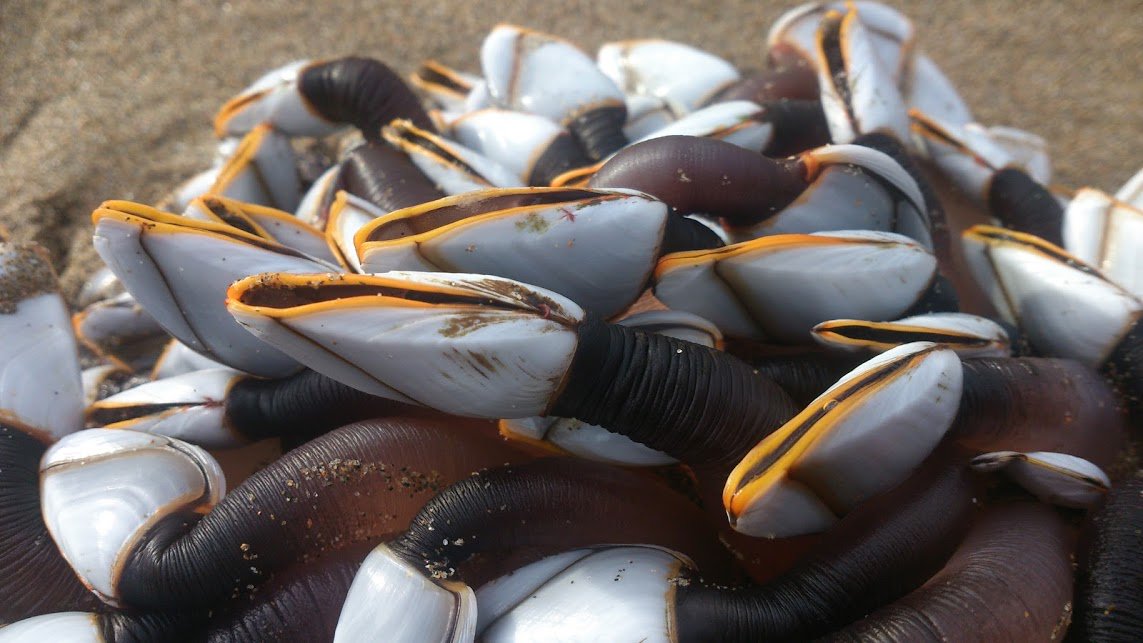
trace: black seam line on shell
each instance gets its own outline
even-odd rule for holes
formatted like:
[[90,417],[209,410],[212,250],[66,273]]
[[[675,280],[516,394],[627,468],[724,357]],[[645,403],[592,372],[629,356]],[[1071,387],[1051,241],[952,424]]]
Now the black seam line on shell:
[[307,343],[325,353],[344,366],[350,367],[359,373],[368,380],[376,383],[385,388],[391,389],[400,395],[404,396],[413,403],[428,408],[432,408],[431,405],[425,404],[388,383],[380,381],[367,371],[305,335],[295,330],[288,325],[280,322],[279,326],[299,339]]
[[846,115],[855,131],[858,127],[858,121],[853,108],[851,91],[848,83],[849,75],[845,62],[844,54],[841,50],[841,32],[844,20],[843,16],[825,17],[819,27],[818,38],[828,71],[830,80],[844,107]]
[[899,486],[860,505],[831,530],[790,570],[763,585],[729,588],[693,581],[676,587],[680,640],[809,640],[851,621],[921,585],[943,565],[967,531],[976,508],[973,500],[975,479],[965,467],[948,463],[949,454],[937,451]]
[[1047,189],[1021,170],[1014,168],[1006,168],[998,171],[993,176],[988,189],[987,199],[990,212],[1006,226],[1024,232],[1032,234],[1058,246],[1062,246],[1063,208]]
[[595,190],[579,190],[569,189],[547,192],[515,192],[501,193],[499,188],[493,188],[481,194],[480,198],[468,198],[446,205],[424,209],[410,216],[389,219],[373,228],[365,238],[365,242],[384,242],[429,233],[443,227],[476,218],[522,208],[547,209],[557,206],[576,210],[630,197],[614,193],[603,194]]
[[[1059,245],[1049,241],[1054,247],[1029,242],[1015,237],[1001,229],[979,231],[974,233],[986,239],[1009,243],[1016,245],[1027,251],[1035,252],[1085,274],[1097,278],[1102,281],[1108,282],[1108,278],[1096,269],[1080,261],[1075,257],[1060,249]],[[1026,233],[1045,241],[1049,240],[1032,233]]]
[[298,91],[315,112],[328,120],[338,123],[350,123],[359,129],[367,140],[379,140],[381,127],[396,118],[408,118],[419,128],[435,132],[435,127],[413,92],[391,68],[373,58],[347,57],[338,60],[310,65],[301,71],[298,78]]
[[685,341],[602,322],[590,316],[579,328],[579,341],[563,388],[549,414],[561,417],[572,417],[601,426],[691,464],[712,463],[733,464],[754,445],[797,412],[788,395],[771,380],[735,357]]
[[176,409],[215,406],[219,406],[221,402],[205,400],[201,402],[139,403],[134,403],[112,406],[100,406],[96,405],[89,408],[87,419],[89,423],[99,426],[105,426],[125,421],[138,419]]
[[[275,208],[282,209],[283,204],[278,203],[276,196],[276,191],[271,188],[269,181],[262,171],[262,167],[257,161],[257,153],[251,155],[247,168],[264,194],[272,201]],[[296,167],[290,170],[296,173]],[[254,236],[261,236],[256,234]]]
[[[144,244],[144,223],[138,231],[137,241],[140,253],[145,256],[157,274],[168,295],[167,299],[173,303],[178,310],[183,322],[192,337],[202,348],[205,355],[211,358],[217,358],[218,354],[202,339],[195,329],[187,320],[186,309],[172,286],[170,280]],[[220,362],[223,360],[215,359]]]
[[418,69],[415,74],[420,80],[426,84],[442,87],[460,98],[464,98],[473,87],[466,85],[462,79],[445,72],[445,68],[434,60],[426,60]]
[[[460,157],[444,148],[428,137],[413,131],[403,130],[396,135],[404,139],[412,145],[420,147],[439,158],[447,164],[454,166],[467,173],[488,183],[487,179],[478,171]],[[404,153],[410,153],[400,150]]]
[[903,330],[892,328],[882,328],[858,324],[833,325],[828,331],[848,339],[864,342],[893,345],[921,341],[925,341],[961,347],[985,347],[992,343],[991,339],[958,334],[952,330],[944,331],[939,329],[925,330]]
[[[838,406],[845,403],[854,396],[866,394],[869,388],[896,378],[900,371],[915,365],[923,357],[938,349],[928,348],[910,355],[906,358],[860,375],[846,383],[838,394],[825,401],[801,424],[766,456],[746,471],[741,477],[740,490],[762,475],[782,457],[821,420]],[[830,510],[840,517],[845,513],[844,508],[829,506]],[[824,503],[828,498],[822,497]]]

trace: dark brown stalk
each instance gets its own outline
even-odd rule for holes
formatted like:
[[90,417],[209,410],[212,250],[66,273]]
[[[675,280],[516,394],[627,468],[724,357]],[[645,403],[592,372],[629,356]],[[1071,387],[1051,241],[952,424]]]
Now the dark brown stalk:
[[798,160],[776,161],[721,140],[680,136],[668,136],[639,143],[623,149],[600,168],[590,181],[590,187],[630,188],[646,192],[663,201],[682,214],[699,213],[725,218],[733,225],[742,226],[755,224],[776,213],[794,200],[807,186],[805,170]]
[[1086,528],[1080,555],[1076,586],[1076,598],[1072,625],[1068,633],[1068,641],[1112,641],[1133,642],[1143,640],[1143,558],[1139,555],[1143,548],[1143,470],[1137,470],[1134,474],[1116,485],[1102,508],[1094,514]]
[[482,468],[530,458],[494,436],[491,423],[466,420],[435,421],[395,419],[362,422],[334,431],[287,454],[234,489],[206,516],[173,515],[157,523],[139,546],[126,555],[120,588],[122,602],[133,607],[159,609],[210,605],[240,588],[259,585],[268,575],[319,554],[363,542],[376,542],[402,531],[421,505],[441,488]]
[[540,460],[526,465],[498,468],[460,482],[437,495],[414,518],[408,530],[388,546],[403,559],[434,574],[446,573],[477,553],[495,554],[525,547],[545,547],[555,552],[593,545],[638,543],[662,546],[683,553],[717,577],[728,578],[733,565],[701,510],[687,499],[646,475],[584,460],[559,458]]
[[0,623],[13,622],[41,614],[65,611],[94,611],[101,608],[101,603],[80,581],[60,553],[48,531],[41,514],[38,464],[48,446],[11,424],[0,421],[0,548],[0,608]]
[[398,118],[410,119],[417,127],[434,132],[435,127],[416,96],[400,76],[386,65],[374,59],[355,57],[347,57],[331,61],[313,64],[307,67],[299,74],[298,87],[302,95],[318,114],[332,122],[352,124],[360,130],[367,140],[380,140],[381,127]]
[[716,641],[803,640],[825,633],[915,589],[938,570],[959,543],[974,515],[974,486],[966,467],[950,463],[948,454],[936,454],[904,483],[858,507],[825,535],[794,568],[765,585],[737,588],[712,586],[696,580],[677,588],[676,609],[681,641]]
[[1072,595],[1071,556],[1074,538],[1062,519],[1050,506],[1031,503],[1012,503],[992,507],[973,529],[945,567],[923,587],[827,638],[832,641],[904,641],[923,640],[946,641],[1045,641],[1058,639],[1067,625]]

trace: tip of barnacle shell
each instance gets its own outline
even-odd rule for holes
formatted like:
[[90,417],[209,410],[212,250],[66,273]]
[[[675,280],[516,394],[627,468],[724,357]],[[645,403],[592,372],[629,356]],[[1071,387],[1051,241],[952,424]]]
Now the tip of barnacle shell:
[[105,643],[99,615],[85,612],[60,612],[40,615],[25,619],[0,627],[0,643],[40,643],[44,641],[67,641],[71,643]]
[[344,643],[382,639],[396,643],[429,641],[456,642],[472,641],[475,636],[477,605],[473,590],[462,583],[430,578],[426,572],[398,556],[386,545],[380,545],[371,552],[357,572],[342,607],[334,638],[335,643]]

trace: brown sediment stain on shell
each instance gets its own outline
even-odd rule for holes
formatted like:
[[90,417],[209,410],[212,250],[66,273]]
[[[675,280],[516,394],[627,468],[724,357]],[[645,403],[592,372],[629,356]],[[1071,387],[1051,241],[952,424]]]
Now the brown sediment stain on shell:
[[449,338],[460,338],[484,327],[492,325],[503,320],[503,315],[474,312],[473,313],[450,316],[447,323],[437,331],[441,336]]
[[33,243],[0,243],[0,314],[14,314],[17,306],[22,301],[38,295],[57,291],[57,279],[46,250],[40,245]]

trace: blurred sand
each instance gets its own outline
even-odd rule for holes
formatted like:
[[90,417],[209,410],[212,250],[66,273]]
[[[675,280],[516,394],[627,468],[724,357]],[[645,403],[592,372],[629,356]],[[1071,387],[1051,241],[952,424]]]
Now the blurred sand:
[[[494,23],[508,21],[558,33],[591,51],[607,40],[656,36],[687,42],[717,53],[746,68],[763,66],[767,28],[783,9],[796,3],[754,0],[651,2],[427,2],[402,5],[372,1],[287,3],[261,1],[144,3],[128,1],[81,2],[6,0],[0,6],[0,221],[20,238],[36,238],[49,248],[71,294],[96,264],[90,241],[90,210],[109,198],[154,202],[171,187],[207,165],[213,149],[210,120],[221,103],[267,69],[297,58],[372,54],[406,73],[427,56],[475,72],[480,41]],[[1143,163],[1139,145],[1143,122],[1143,15],[1136,0],[1088,2],[959,1],[899,3],[916,22],[920,44],[958,85],[981,122],[1012,125],[1039,133],[1051,142],[1058,183],[1073,186],[1089,184],[1112,191]]]

